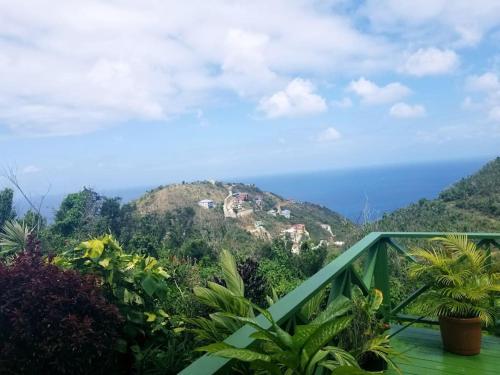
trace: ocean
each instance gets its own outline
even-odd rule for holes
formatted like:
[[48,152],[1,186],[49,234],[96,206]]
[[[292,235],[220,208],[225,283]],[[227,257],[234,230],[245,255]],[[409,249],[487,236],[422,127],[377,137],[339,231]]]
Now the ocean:
[[[228,179],[227,181],[254,184],[263,190],[272,192],[287,198],[314,203],[325,206],[345,216],[354,222],[359,223],[366,219],[362,212],[368,212],[368,219],[373,220],[378,218],[384,213],[390,212],[423,198],[430,199],[436,198],[440,191],[463,178],[475,172],[489,160],[483,159],[439,162],[405,165],[358,168],[315,172],[310,172]],[[124,203],[139,197],[152,187],[136,188],[127,189],[103,190],[98,192],[107,196],[121,196]],[[55,212],[65,195],[53,195],[46,197],[41,213],[51,222]],[[23,200],[17,199],[16,206],[17,213],[21,214],[28,208]]]
[[306,201],[322,205],[345,216],[356,223],[362,223],[367,212],[369,220],[375,220],[384,214],[406,206],[423,198],[428,199],[436,198],[442,190],[463,178],[474,173],[484,165],[488,160],[483,159],[467,160],[426,163],[406,165],[373,167],[278,175],[259,177],[244,178],[242,182],[251,183],[266,191],[271,191],[284,197],[301,201]]

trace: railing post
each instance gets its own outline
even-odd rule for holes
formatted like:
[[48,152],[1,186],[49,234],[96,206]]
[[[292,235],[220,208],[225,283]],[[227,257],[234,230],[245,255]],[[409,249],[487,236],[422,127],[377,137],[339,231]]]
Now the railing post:
[[374,274],[374,287],[382,291],[383,295],[382,312],[386,321],[390,321],[391,306],[391,302],[389,280],[388,250],[387,244],[384,240],[380,240],[376,245],[377,253]]

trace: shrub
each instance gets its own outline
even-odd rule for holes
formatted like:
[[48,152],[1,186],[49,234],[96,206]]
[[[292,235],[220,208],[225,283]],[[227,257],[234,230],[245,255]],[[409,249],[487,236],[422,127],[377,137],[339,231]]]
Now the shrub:
[[237,267],[242,279],[245,286],[245,296],[250,300],[256,304],[260,306],[264,306],[268,289],[266,280],[259,272],[259,263],[255,260],[251,258],[247,258],[242,262],[238,263]]
[[[123,320],[116,307],[106,301],[101,292],[96,278],[90,275],[84,276],[72,270],[64,270],[54,265],[45,262],[38,252],[24,252],[15,257],[10,264],[0,264],[0,373],[31,374],[47,373],[56,374],[91,374],[112,373],[116,367],[117,352],[115,346],[121,330]],[[29,242],[32,249],[37,250],[37,243],[31,239]]]
[[111,235],[106,235],[102,237],[83,242],[74,250],[55,259],[55,263],[76,269],[84,274],[96,275],[102,283],[104,292],[109,300],[116,304],[122,314],[126,319],[124,329],[130,343],[133,339],[141,342],[158,332],[168,333],[168,315],[165,310],[168,306],[167,294],[168,287],[167,280],[169,276],[154,257],[132,253],[126,253]]

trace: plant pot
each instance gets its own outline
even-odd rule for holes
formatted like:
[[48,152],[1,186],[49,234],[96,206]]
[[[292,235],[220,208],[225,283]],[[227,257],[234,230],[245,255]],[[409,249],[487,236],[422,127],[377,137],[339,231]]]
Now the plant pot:
[[481,322],[479,318],[463,318],[439,317],[439,320],[443,345],[445,350],[452,353],[467,356],[476,355],[480,353],[481,345]]
[[374,353],[370,352],[365,352],[359,361],[359,364],[362,369],[369,372],[379,372],[387,370],[388,366],[387,362],[382,358]]

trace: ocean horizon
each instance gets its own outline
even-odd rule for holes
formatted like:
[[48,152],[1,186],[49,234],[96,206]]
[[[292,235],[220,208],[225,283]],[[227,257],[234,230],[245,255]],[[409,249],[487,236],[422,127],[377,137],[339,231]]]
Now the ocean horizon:
[[356,223],[364,222],[366,214],[369,220],[375,220],[379,218],[385,213],[389,213],[422,199],[436,199],[441,191],[462,179],[476,172],[491,159],[477,159],[429,162],[413,164],[394,165],[311,172],[294,173],[261,177],[242,178],[242,182],[254,184],[263,190],[273,192],[286,198],[309,202],[321,205],[341,214]]
[[[367,219],[376,220],[384,214],[406,206],[421,199],[434,199],[445,188],[480,169],[489,159],[477,159],[431,162],[414,164],[361,167],[345,169],[281,174],[275,175],[221,179],[226,182],[240,182],[255,185],[263,190],[277,194],[285,198],[314,203],[328,208],[346,217],[357,224]],[[108,196],[120,196],[124,204],[138,198],[154,186],[113,189],[94,189],[99,193]],[[50,223],[65,194],[55,194],[46,197],[41,210]],[[15,205],[18,213],[23,214],[28,208],[25,202],[18,198]]]

